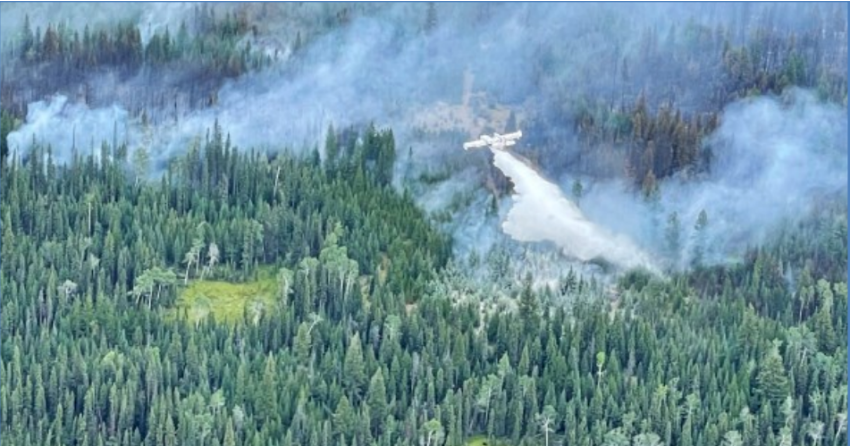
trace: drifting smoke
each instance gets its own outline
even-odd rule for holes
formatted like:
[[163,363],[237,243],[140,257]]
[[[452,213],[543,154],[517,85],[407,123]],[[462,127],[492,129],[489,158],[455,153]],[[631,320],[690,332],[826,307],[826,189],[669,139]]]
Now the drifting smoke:
[[502,226],[503,230],[517,241],[527,242],[550,241],[563,250],[565,254],[583,261],[603,257],[624,268],[642,267],[651,270],[656,270],[649,257],[625,237],[616,235],[602,228],[588,220],[577,206],[565,197],[557,186],[545,180],[534,170],[507,152],[493,149],[494,163],[513,182],[515,191],[514,202]]
[[698,238],[694,227],[700,212],[704,210],[709,218],[704,237],[705,263],[720,263],[738,258],[746,247],[760,244],[780,223],[800,221],[821,201],[847,196],[847,110],[838,106],[817,101],[810,92],[791,90],[782,98],[761,97],[743,100],[729,105],[723,113],[721,125],[706,141],[713,154],[711,173],[700,179],[673,178],[661,184],[660,203],[654,208],[640,199],[622,182],[591,183],[584,193],[582,208],[590,219],[611,229],[625,234],[656,255],[670,257],[665,251],[667,218],[675,211],[681,224],[681,250],[667,259],[671,265],[686,266],[693,258]]
[[[12,2],[3,3],[0,25],[3,30],[4,39],[14,39],[21,36],[14,34],[21,30],[25,18],[29,19],[32,30],[39,28],[43,30],[50,25],[56,26],[61,25],[68,29],[82,32],[86,26],[93,30],[111,26],[120,21],[134,21],[138,24],[142,39],[146,43],[148,38],[154,33],[168,30],[175,35],[181,24],[192,17],[191,13],[199,4],[190,2],[66,2],[40,2],[36,3]],[[232,5],[218,5],[219,11],[231,9]]]
[[[296,5],[224,5],[216,9],[244,11],[264,34],[252,41],[254,46],[278,57],[276,67],[228,82],[218,92],[216,105],[204,110],[187,111],[181,103],[181,114],[166,149],[153,154],[160,162],[185,148],[186,141],[204,134],[217,118],[239,148],[289,146],[294,149],[321,143],[328,123],[339,127],[371,121],[393,128],[400,140],[413,125],[413,116],[438,102],[460,104],[465,71],[473,75],[472,90],[487,93],[477,97],[485,110],[496,104],[546,113],[541,105],[568,92],[571,99],[582,97],[619,98],[625,89],[617,65],[629,59],[629,95],[642,90],[664,91],[667,85],[677,85],[677,104],[702,104],[710,89],[686,88],[675,62],[662,66],[643,67],[639,62],[643,35],[647,29],[656,29],[659,35],[670,34],[682,17],[691,17],[689,27],[728,25],[739,36],[765,15],[762,5],[668,4],[612,5],[455,4],[435,4],[432,24],[428,4],[400,4],[386,5],[370,4]],[[29,13],[33,28],[60,21],[77,28],[88,23],[103,25],[110,16],[115,20],[135,20],[145,40],[150,33],[170,29],[174,35],[182,20],[191,23],[194,4],[168,3],[126,3],[117,10],[106,4],[77,3],[71,6],[39,4],[38,9],[3,4],[3,42],[15,42],[25,14]],[[102,81],[102,74],[85,82],[92,97],[115,97],[123,108],[137,112],[116,90],[145,91],[150,81],[130,79],[125,87]],[[811,8],[798,5],[769,5],[774,23],[793,30],[800,27]],[[426,121],[476,122],[491,116],[479,115],[461,119],[445,114]],[[299,29],[306,45],[292,58],[293,29]],[[477,137],[478,125],[458,125],[450,129]],[[345,9],[353,10],[349,23],[336,25],[334,17]],[[712,79],[687,78],[687,86],[706,84]],[[433,156],[434,149],[418,156],[417,162]],[[441,156],[455,148],[446,146],[440,150]],[[162,94],[173,96],[172,88],[164,88]],[[442,115],[438,109],[429,115]]]
[[138,20],[141,40],[146,44],[154,34],[160,33],[164,34],[167,30],[171,33],[176,34],[181,25],[194,9],[197,8],[197,4],[189,3],[167,2],[157,4],[153,7],[146,7]]
[[[663,205],[667,212],[678,212],[690,233],[700,211],[704,209],[710,219],[706,236],[714,254],[713,262],[723,261],[742,250],[744,244],[760,244],[779,222],[801,220],[820,202],[847,195],[847,111],[835,105],[820,103],[809,93],[795,89],[781,99],[763,97],[731,104],[724,112],[722,125],[708,141],[714,151],[711,176],[704,181],[696,182],[673,181],[665,185]],[[687,236],[684,257],[689,258],[692,253],[694,236]]]
[[57,96],[48,101],[39,101],[29,105],[25,125],[8,135],[7,142],[12,153],[24,158],[33,141],[45,148],[50,147],[54,161],[58,163],[65,163],[70,161],[74,153],[87,154],[92,153],[99,157],[100,144],[106,142],[113,145],[113,140],[124,143],[128,138],[127,131],[128,115],[126,111],[117,106],[92,110],[83,104],[69,103],[65,96]]
[[[218,9],[244,10],[265,34],[252,41],[255,47],[278,57],[278,67],[227,83],[218,93],[218,103],[211,108],[181,115],[174,150],[188,138],[204,134],[216,118],[239,147],[292,145],[294,149],[320,142],[329,122],[338,127],[371,121],[394,128],[398,136],[411,127],[412,115],[436,102],[461,103],[463,72],[473,73],[475,92],[486,92],[484,109],[497,103],[519,109],[540,104],[567,91],[573,99],[580,97],[620,98],[624,88],[617,67],[624,59],[639,60],[642,33],[652,26],[663,36],[683,17],[693,16],[693,27],[733,23],[737,35],[763,17],[761,5],[692,5],[543,5],[503,4],[435,4],[433,24],[429,25],[427,4],[359,5],[224,5]],[[77,28],[86,23],[104,24],[108,18],[135,20],[145,41],[151,33],[170,29],[173,36],[182,21],[191,23],[194,4],[168,3],[121,3],[120,12],[107,5],[82,3],[69,6],[44,4],[36,9],[3,5],[4,42],[15,42],[25,14],[29,11],[33,28],[60,21]],[[682,82],[680,73],[668,69],[679,64],[645,70],[639,63],[630,62],[629,95],[644,89],[660,91]],[[793,29],[802,21],[785,19],[803,16],[801,6],[787,6],[773,14],[773,21]],[[677,103],[700,104],[709,89],[677,87]],[[113,97],[117,87],[95,78],[85,81],[92,97]],[[300,29],[306,43],[296,56],[290,57],[295,39],[292,29]],[[354,10],[347,25],[334,24],[334,16],[345,8]],[[474,130],[468,126],[456,126],[453,130],[471,134]],[[127,85],[128,91],[143,91],[144,85]],[[700,79],[687,78],[688,85],[699,85]],[[131,105],[122,102],[122,107],[136,111]],[[162,92],[170,97],[174,92],[167,88]],[[170,156],[173,150],[165,150],[161,156]]]
[[[265,34],[254,47],[278,56],[277,66],[227,82],[217,93],[217,102],[207,109],[185,110],[175,119],[147,131],[119,105],[95,109],[60,98],[30,104],[24,126],[9,135],[10,148],[25,151],[32,139],[52,146],[56,160],[67,160],[74,140],[81,152],[112,140],[151,147],[151,161],[161,166],[172,156],[182,153],[193,139],[202,138],[217,119],[237,147],[269,149],[319,147],[330,122],[337,128],[370,121],[393,128],[401,151],[414,147],[412,157],[399,156],[399,163],[412,165],[414,171],[444,163],[448,158],[471,159],[457,144],[414,136],[420,130],[475,136],[491,115],[470,110],[491,110],[501,106],[538,115],[548,115],[551,102],[584,98],[618,98],[649,90],[657,103],[674,98],[680,110],[702,110],[709,104],[710,86],[722,74],[714,63],[693,70],[680,60],[640,64],[647,29],[653,29],[664,45],[684,45],[687,41],[668,38],[684,28],[682,17],[693,16],[688,29],[729,27],[731,43],[738,44],[769,15],[774,26],[789,30],[823,29],[827,37],[846,32],[846,19],[833,24],[829,15],[807,5],[717,4],[570,5],[504,4],[435,4],[436,22],[430,30],[426,4],[357,5],[348,24],[333,23],[333,16],[346,5],[270,5],[252,19]],[[662,257],[666,216],[677,211],[682,229],[682,251],[666,263],[687,263],[695,250],[693,226],[701,209],[707,211],[707,261],[724,261],[761,240],[776,222],[802,216],[814,198],[846,191],[846,109],[818,103],[809,95],[796,91],[783,101],[765,98],[745,101],[727,107],[719,130],[708,140],[714,154],[711,175],[698,181],[673,179],[662,184],[659,206],[651,210],[623,182],[586,182],[580,211],[556,187],[507,153],[496,153],[497,166],[513,179],[519,193],[510,212],[487,216],[488,197],[476,168],[456,169],[448,180],[417,195],[421,202],[448,203],[453,195],[471,197],[450,216],[461,246],[483,252],[500,242],[499,225],[516,240],[548,240],[578,259],[587,260],[602,256],[623,267],[657,265]],[[132,12],[119,15],[135,19],[144,35],[168,27],[172,32],[192,12],[185,6],[137,4]],[[13,41],[27,7],[3,9],[4,42]],[[35,28],[62,15],[45,10],[30,14]],[[115,12],[99,3],[90,18],[103,23]],[[138,91],[125,85],[106,85],[97,78],[88,86],[108,90]],[[436,104],[465,104],[460,115],[446,112]],[[846,46],[844,38],[830,37],[821,48],[826,51],[840,44]],[[305,41],[303,49],[292,51],[296,27]],[[464,73],[471,73],[471,96],[464,91]],[[453,126],[424,124],[412,118],[424,115],[426,123],[449,122]],[[565,124],[560,130],[568,141],[571,133]],[[555,112],[546,122],[563,122]]]

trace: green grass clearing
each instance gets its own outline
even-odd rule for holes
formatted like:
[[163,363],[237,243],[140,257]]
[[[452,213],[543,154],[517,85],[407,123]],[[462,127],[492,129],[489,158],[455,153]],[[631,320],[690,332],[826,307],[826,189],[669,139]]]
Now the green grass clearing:
[[485,435],[477,435],[469,438],[466,443],[466,446],[509,446],[509,444],[503,441],[496,439],[488,440]]
[[188,321],[196,323],[207,317],[214,317],[217,322],[236,323],[242,321],[245,308],[249,308],[249,315],[258,312],[267,312],[276,305],[276,295],[278,287],[274,268],[266,268],[260,270],[257,280],[242,283],[208,280],[198,280],[190,281],[189,286],[182,290],[177,300],[176,308],[169,310],[169,316],[182,318],[185,311]]

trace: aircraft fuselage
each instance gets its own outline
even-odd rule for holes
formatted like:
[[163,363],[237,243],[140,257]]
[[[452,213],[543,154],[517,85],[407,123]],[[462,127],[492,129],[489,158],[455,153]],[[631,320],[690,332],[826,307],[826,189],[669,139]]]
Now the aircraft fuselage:
[[496,133],[491,136],[482,134],[478,140],[468,142],[464,144],[464,149],[467,150],[474,148],[490,147],[490,148],[498,150],[505,150],[509,147],[515,145],[517,140],[522,137],[522,131],[518,131],[503,135]]

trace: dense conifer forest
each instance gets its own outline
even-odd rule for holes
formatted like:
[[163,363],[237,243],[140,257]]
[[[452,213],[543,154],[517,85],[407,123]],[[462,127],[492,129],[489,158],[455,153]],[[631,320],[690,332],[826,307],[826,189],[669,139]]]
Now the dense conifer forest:
[[[151,32],[144,43],[139,24],[123,21],[110,27],[33,26],[27,16],[16,36],[3,42],[0,137],[0,248],[0,377],[0,427],[5,444],[60,446],[410,445],[429,446],[835,446],[847,443],[847,195],[817,196],[811,209],[768,230],[764,242],[742,247],[740,261],[694,262],[683,269],[614,271],[602,278],[570,270],[542,287],[533,272],[513,281],[525,260],[494,249],[487,255],[458,256],[453,237],[437,220],[455,215],[425,212],[414,191],[440,182],[439,177],[416,184],[402,170],[408,142],[381,122],[330,127],[321,142],[275,141],[273,149],[237,146],[226,125],[212,121],[205,134],[182,144],[177,155],[155,144],[137,146],[126,138],[53,144],[34,138],[29,147],[10,147],[6,137],[27,125],[27,104],[61,92],[92,108],[118,103],[155,133],[164,122],[179,124],[191,111],[216,107],[219,89],[235,79],[273,69],[283,56],[250,45],[269,31],[266,9],[194,7],[180,28]],[[523,126],[535,149],[520,149],[547,172],[570,168],[593,177],[620,176],[639,200],[650,201],[663,179],[676,176],[690,182],[713,169],[709,135],[719,127],[724,105],[747,96],[778,95],[793,87],[810,88],[820,102],[846,108],[846,5],[834,17],[818,9],[820,32],[776,25],[768,7],[763,27],[683,25],[664,37],[647,27],[636,59],[618,56],[605,75],[618,80],[615,100],[605,95],[570,96],[567,88],[577,80],[550,66],[563,49],[540,47],[539,88],[552,92],[534,106]],[[381,7],[338,3],[287,33],[294,56],[286,61],[282,76],[296,76],[306,63],[307,46]],[[435,33],[448,11],[424,3],[414,25],[417,35]],[[653,89],[652,66],[679,67],[668,90]],[[86,89],[107,75],[126,88]],[[504,193],[511,183],[502,176],[491,180]],[[491,4],[480,8],[481,17],[499,13]],[[578,148],[568,154],[557,152],[568,140]],[[713,216],[702,213],[696,225],[711,225]],[[583,188],[577,181],[570,196],[578,202]],[[692,96],[691,101],[671,101],[673,93]],[[488,158],[470,154],[471,166]],[[679,229],[678,219],[658,223]],[[706,76],[714,83],[693,86]],[[834,43],[843,29],[843,46]]]

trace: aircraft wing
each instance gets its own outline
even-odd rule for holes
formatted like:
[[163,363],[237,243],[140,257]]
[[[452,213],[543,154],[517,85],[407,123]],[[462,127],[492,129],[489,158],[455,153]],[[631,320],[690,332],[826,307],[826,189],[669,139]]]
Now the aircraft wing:
[[472,148],[477,148],[489,146],[493,148],[502,150],[506,147],[515,145],[517,140],[522,137],[522,131],[517,131],[512,133],[501,135],[495,132],[494,136],[483,135],[482,134],[478,140],[464,143],[464,149],[468,150]]
[[522,133],[521,131],[517,131],[515,132],[503,135],[500,136],[506,140],[514,140],[518,139],[522,137]]
[[477,141],[473,141],[465,143],[464,144],[464,150],[468,150],[472,148],[479,148],[484,147],[488,145],[486,141],[480,140],[475,140]]

